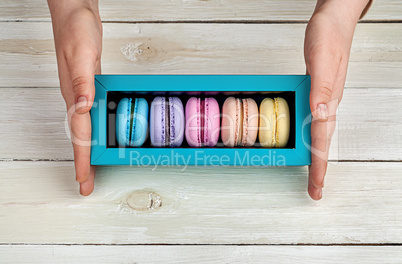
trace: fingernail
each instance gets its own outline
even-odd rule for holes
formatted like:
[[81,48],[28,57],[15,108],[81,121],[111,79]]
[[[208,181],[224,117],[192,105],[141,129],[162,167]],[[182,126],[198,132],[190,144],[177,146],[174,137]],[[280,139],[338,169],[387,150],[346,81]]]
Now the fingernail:
[[78,98],[76,103],[77,105],[77,109],[81,109],[87,107],[87,98],[85,96],[81,96],[79,97]]
[[318,105],[316,111],[318,119],[325,120],[329,119],[328,118],[328,109],[327,105],[322,103]]
[[320,189],[319,192],[319,199],[323,198],[322,197],[322,189]]

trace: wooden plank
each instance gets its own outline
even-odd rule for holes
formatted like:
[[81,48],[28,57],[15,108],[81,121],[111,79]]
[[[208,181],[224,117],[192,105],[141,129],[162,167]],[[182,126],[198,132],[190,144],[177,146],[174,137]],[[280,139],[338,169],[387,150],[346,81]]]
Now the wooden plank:
[[[402,161],[402,133],[396,131],[402,131],[402,121],[399,117],[400,115],[396,109],[398,105],[402,105],[402,93],[401,89],[390,89],[345,89],[343,98],[338,110],[337,123],[337,127],[334,135],[329,158],[335,160],[387,160]],[[388,143],[384,138],[391,139]]]
[[[259,0],[233,0],[229,1],[215,0],[206,1],[198,0],[176,0],[166,1],[150,0],[146,1],[134,0],[130,1],[124,0],[100,0],[100,11],[103,21],[216,21],[228,20],[237,21],[247,20],[258,21],[287,20],[285,21],[305,20],[309,19],[315,7],[315,1],[307,0],[257,1]],[[3,0],[0,5],[0,21],[10,21],[14,20],[33,21],[50,21],[50,16],[46,1],[36,0],[22,0],[18,1],[8,0]],[[375,20],[402,19],[402,8],[398,0],[386,0],[384,1],[374,1],[374,4],[365,19],[370,20]]]
[[72,246],[60,245],[6,245],[0,247],[1,263],[27,263],[31,264],[38,263],[66,263],[66,258],[70,264],[92,263],[96,264],[111,263],[206,263],[212,264],[231,263],[275,263],[280,264],[285,263],[318,264],[359,263],[363,264],[380,263],[389,264],[394,263],[399,264],[402,257],[402,251],[400,246],[384,246],[380,247],[372,246],[257,246],[135,246],[110,246],[76,245]]
[[[0,88],[0,95],[0,107],[3,113],[0,117],[0,137],[3,141],[0,145],[0,159],[50,159],[73,160],[73,155],[71,145],[67,136],[66,109],[58,88]],[[343,100],[339,109],[337,130],[333,137],[333,141],[330,153],[330,159],[335,160],[389,160],[398,161],[402,160],[402,123],[400,107],[402,103],[402,89],[395,88],[379,89],[362,89],[350,88],[345,90]]]
[[300,243],[331,244],[402,243],[402,178],[400,174],[402,163],[396,162],[353,163],[349,162],[329,165],[323,201],[313,202],[306,193],[307,179],[307,167],[270,168],[222,167],[157,167],[100,167],[97,174],[95,191],[89,198],[78,195],[78,185],[74,179],[73,162],[2,162],[0,169],[0,243],[101,244],[251,244],[293,244]]
[[[139,73],[229,73],[304,74],[305,70],[303,55],[304,24],[139,24],[118,24],[104,24],[104,43],[102,68],[104,73],[128,74]],[[56,60],[50,23],[3,23],[0,29],[0,87],[58,87]],[[346,87],[371,87],[376,88],[401,87],[402,79],[400,72],[402,65],[402,24],[360,24],[357,29],[349,66],[349,71]]]
[[0,104],[3,113],[0,117],[0,134],[2,138],[2,144],[0,144],[0,158],[10,159],[73,159],[72,146],[67,136],[69,133],[66,117],[66,109],[64,101],[58,88],[46,89],[40,89],[0,88],[1,97]]

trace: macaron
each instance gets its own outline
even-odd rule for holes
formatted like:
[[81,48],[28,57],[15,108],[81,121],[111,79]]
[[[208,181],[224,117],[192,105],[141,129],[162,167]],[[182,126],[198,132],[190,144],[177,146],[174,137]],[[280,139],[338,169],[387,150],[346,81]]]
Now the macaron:
[[289,138],[290,128],[290,121],[289,108],[288,104],[284,98],[278,97],[273,99],[271,98],[266,98],[261,102],[260,107],[260,117],[259,140],[260,144],[264,147],[271,148],[282,148],[286,146],[288,142]]
[[220,128],[220,110],[218,102],[213,98],[204,98],[192,97],[187,101],[185,110],[186,120],[186,125],[185,132],[186,140],[189,145],[193,147],[203,147],[201,146],[212,147],[218,143]]
[[184,137],[185,122],[184,111],[183,105],[181,100],[177,97],[155,97],[151,104],[150,117],[150,137],[152,145],[158,147],[178,147],[182,144]]
[[142,98],[122,98],[119,103],[116,112],[116,138],[119,145],[125,147],[141,147],[145,141],[147,137],[148,133],[148,104],[146,100]]
[[222,140],[225,146],[229,147],[242,146],[246,146],[248,147],[253,146],[256,140],[258,132],[258,107],[254,99],[249,98],[241,99],[233,97],[228,97],[225,101],[222,108],[222,121],[221,134]]

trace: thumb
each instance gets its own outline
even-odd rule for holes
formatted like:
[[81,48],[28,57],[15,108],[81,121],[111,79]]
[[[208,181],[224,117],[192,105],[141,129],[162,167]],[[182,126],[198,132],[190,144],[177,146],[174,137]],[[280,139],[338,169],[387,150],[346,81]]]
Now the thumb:
[[89,51],[80,50],[68,59],[67,60],[67,65],[70,73],[70,77],[72,88],[74,94],[75,110],[76,113],[81,114],[87,113],[91,108],[93,103],[95,90],[94,83],[94,77],[97,63],[97,59],[96,54]]
[[313,51],[309,53],[314,55],[306,59],[307,72],[311,77],[310,107],[314,118],[323,121],[327,121],[329,116],[329,104],[331,100],[337,77],[341,59],[341,57],[336,55],[336,53],[327,51],[327,48],[317,52]]

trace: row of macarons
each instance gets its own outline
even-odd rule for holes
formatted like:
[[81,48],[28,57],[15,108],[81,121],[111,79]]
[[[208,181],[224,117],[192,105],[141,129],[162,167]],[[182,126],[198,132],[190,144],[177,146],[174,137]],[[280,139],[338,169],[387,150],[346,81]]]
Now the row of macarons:
[[252,147],[258,139],[262,147],[273,148],[281,148],[286,146],[289,139],[290,125],[289,107],[285,99],[280,97],[263,99],[259,107],[253,98],[241,98],[229,97],[225,100],[221,109],[216,99],[212,97],[203,98],[199,97],[192,97],[186,101],[185,109],[180,97],[173,97],[157,96],[152,100],[150,108],[147,101],[143,98],[124,98],[120,100],[116,113],[116,136],[118,144],[123,147],[141,147],[149,136],[151,145],[157,147],[180,147],[185,139],[190,147],[214,147],[218,142],[220,136],[223,143],[226,147]]

